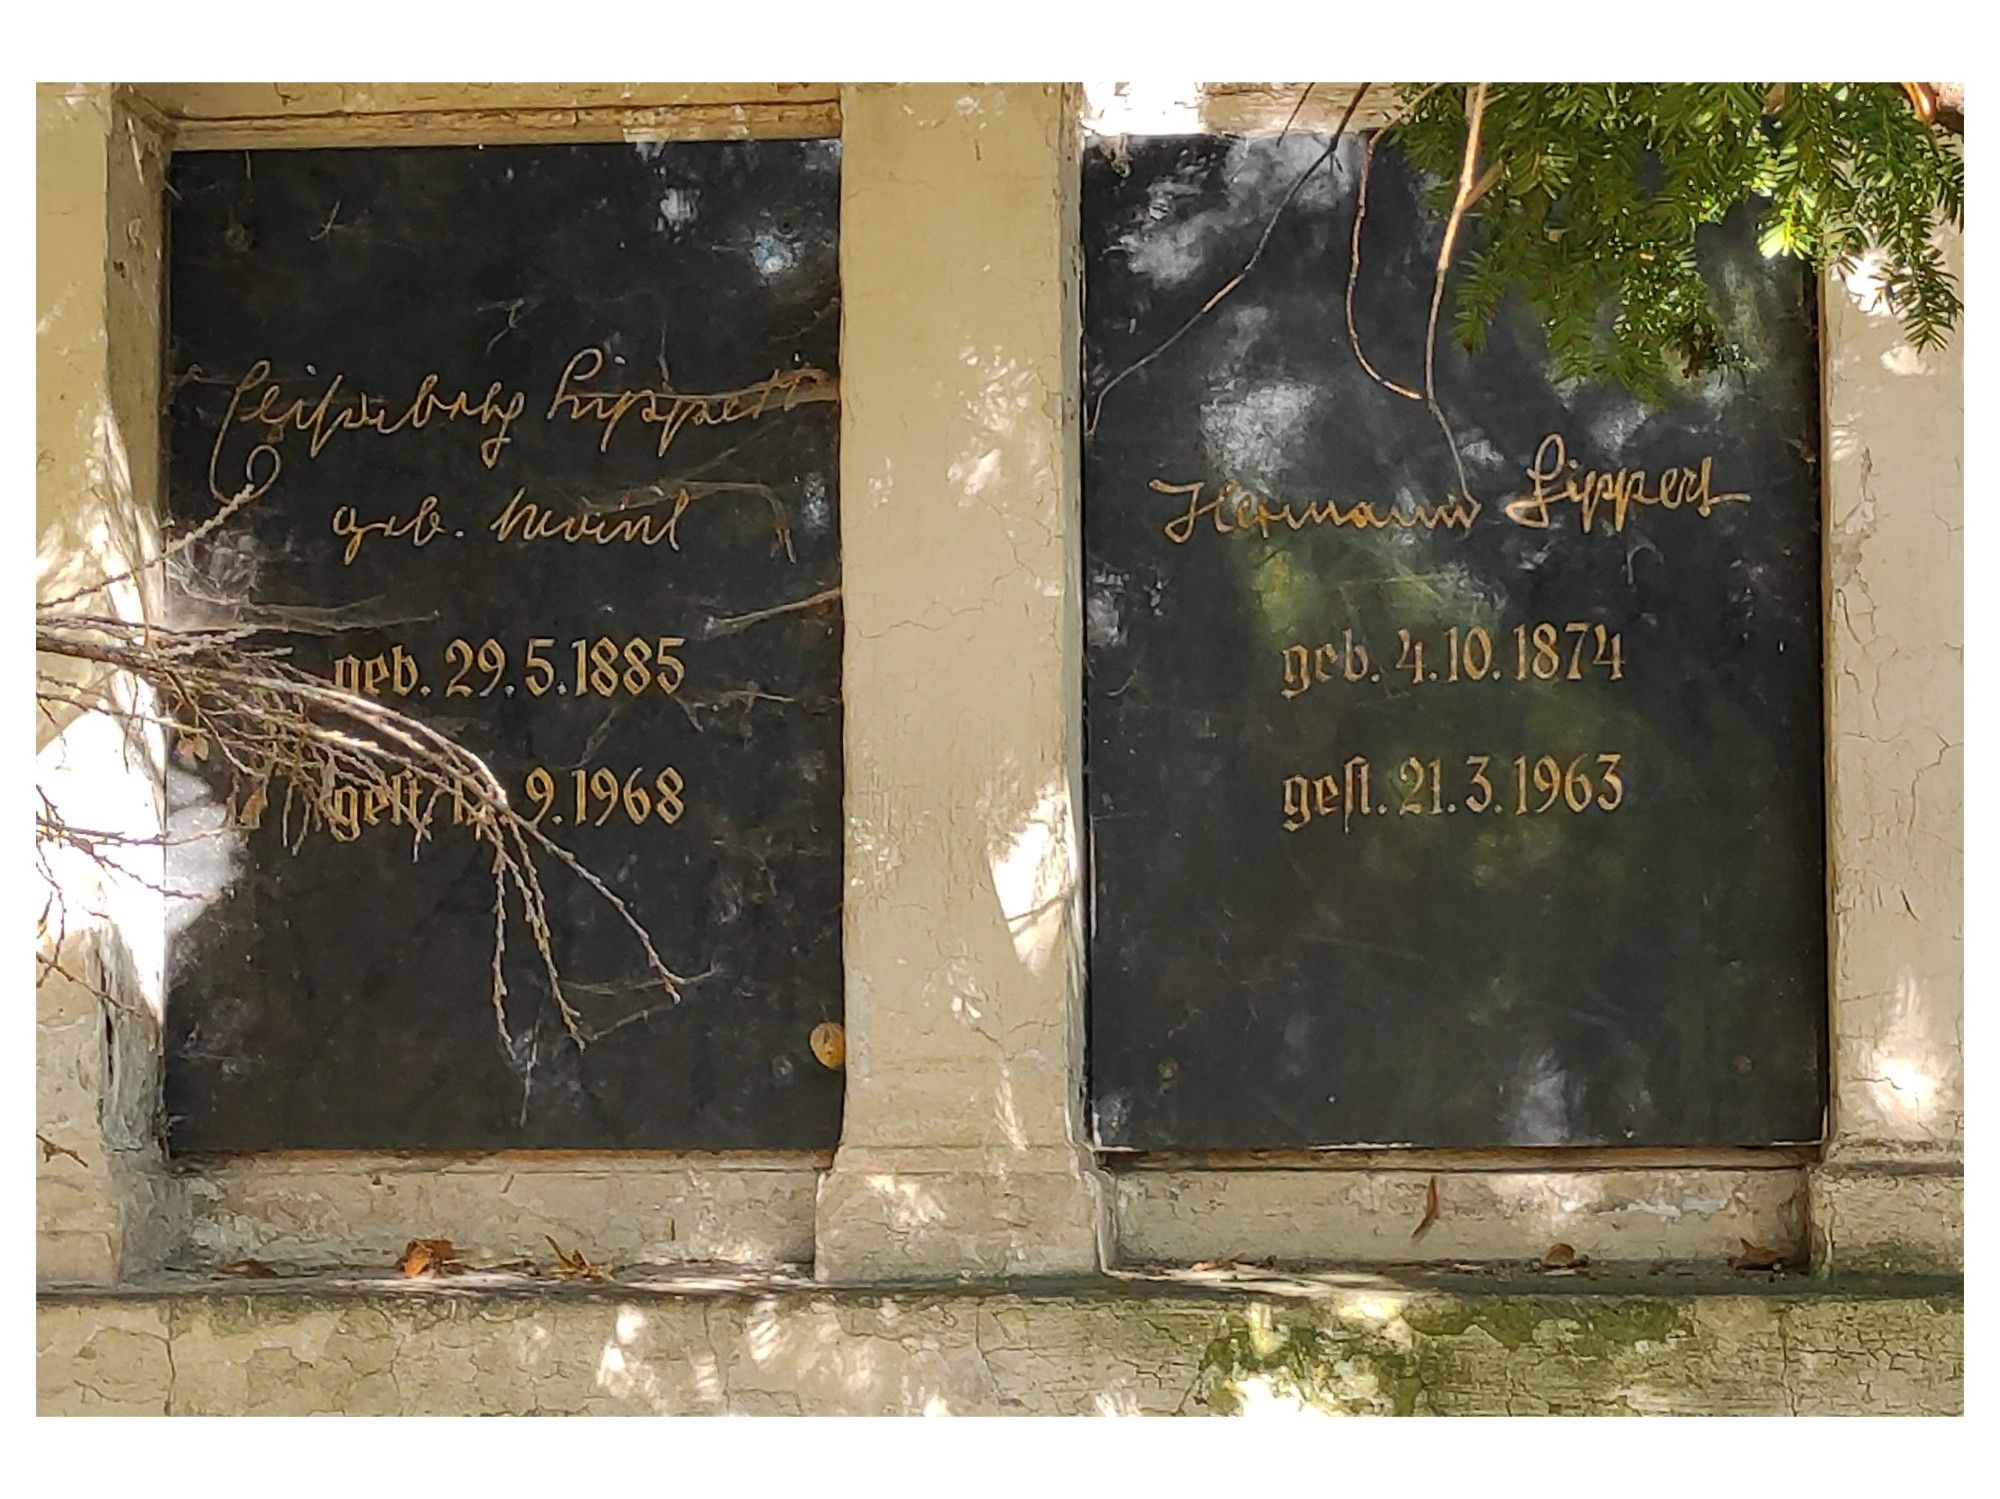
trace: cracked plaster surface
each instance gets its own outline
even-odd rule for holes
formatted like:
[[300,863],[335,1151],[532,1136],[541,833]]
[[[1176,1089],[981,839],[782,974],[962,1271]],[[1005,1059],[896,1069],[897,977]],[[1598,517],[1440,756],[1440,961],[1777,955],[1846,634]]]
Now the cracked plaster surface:
[[120,1297],[43,1298],[38,1308],[39,1404],[44,1413],[369,1412],[643,1414],[804,1413],[898,1414],[1511,1413],[1942,1413],[1962,1406],[1962,1294],[1953,1285],[1860,1286],[1832,1295],[1780,1284],[1706,1288],[1459,1288],[1271,1280],[1258,1286],[1104,1283],[1038,1292],[828,1290],[789,1282],[696,1292],[629,1285],[548,1292],[352,1286],[334,1293],[296,1283],[252,1291],[170,1290]]

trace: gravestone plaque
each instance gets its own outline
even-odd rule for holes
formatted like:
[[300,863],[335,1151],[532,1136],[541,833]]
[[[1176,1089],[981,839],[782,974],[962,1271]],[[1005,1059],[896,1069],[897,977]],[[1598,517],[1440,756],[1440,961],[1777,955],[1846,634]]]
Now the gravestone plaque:
[[1425,329],[1443,221],[1389,146],[1376,154],[1353,299],[1365,369],[1348,335],[1345,303],[1364,140],[1352,137],[1299,189],[1248,277],[1174,341],[1168,338],[1244,265],[1281,200],[1328,142],[1296,133],[1282,139],[1154,138],[1094,143],[1084,165],[1087,777],[1094,906],[1088,994],[1095,1131],[1105,1147],[1161,1150],[1363,1146],[1745,1145],[1819,1138],[1825,1027],[1817,367],[1812,286],[1797,262],[1763,260],[1747,216],[1705,232],[1703,248],[1742,367],[1683,380],[1655,407],[1614,388],[1560,384],[1534,318],[1512,306],[1476,356],[1440,332],[1433,411],[1383,382],[1423,390]]
[[[516,810],[577,863],[540,853],[549,952],[573,1014],[566,1020],[517,888],[509,891],[497,1004],[494,855],[458,802],[413,783],[289,799],[224,774],[222,747],[183,737],[172,751],[167,1101],[173,1149],[826,1148],[837,1140],[842,1077],[816,1058],[814,1031],[840,1018],[841,776],[837,417],[837,141],[744,142],[180,153],[170,175],[169,510],[183,533],[247,494],[240,510],[183,558],[172,605],[183,621],[249,620],[299,666],[432,725],[487,760]],[[671,993],[652,970],[628,913],[681,984]]]

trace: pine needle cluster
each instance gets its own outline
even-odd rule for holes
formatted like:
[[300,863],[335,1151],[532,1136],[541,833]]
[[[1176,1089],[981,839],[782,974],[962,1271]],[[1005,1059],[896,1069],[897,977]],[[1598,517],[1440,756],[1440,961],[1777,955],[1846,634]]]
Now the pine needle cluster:
[[[1938,224],[1963,224],[1963,142],[1917,110],[1901,84],[1496,84],[1488,85],[1480,137],[1477,187],[1467,215],[1468,251],[1455,271],[1454,324],[1459,340],[1476,350],[1509,291],[1518,290],[1546,326],[1550,352],[1565,380],[1612,381],[1656,399],[1670,382],[1741,362],[1697,253],[1698,232],[1748,202],[1759,215],[1763,251],[1850,273],[1865,260],[1914,346],[1931,349],[1946,340],[1963,307],[1937,242]],[[1435,181],[1438,205],[1448,210],[1459,180],[1467,136],[1467,90],[1450,86],[1403,92],[1408,112],[1394,130],[1407,159]]]

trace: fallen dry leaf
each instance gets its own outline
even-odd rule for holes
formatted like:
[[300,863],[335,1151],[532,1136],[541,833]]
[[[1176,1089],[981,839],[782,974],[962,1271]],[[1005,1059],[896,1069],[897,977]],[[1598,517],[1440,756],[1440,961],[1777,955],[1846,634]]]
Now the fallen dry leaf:
[[844,1067],[845,1055],[844,1027],[837,1022],[828,1021],[815,1026],[809,1037],[809,1046],[816,1059],[829,1070],[839,1070]]
[[604,1280],[608,1274],[607,1267],[589,1261],[581,1249],[566,1251],[550,1236],[544,1236],[557,1257],[557,1264],[548,1273],[551,1277],[562,1280]]
[[1753,1244],[1747,1240],[1739,1239],[1741,1253],[1733,1262],[1733,1268],[1742,1271],[1767,1271],[1783,1269],[1788,1262],[1788,1255],[1783,1251]]
[[268,800],[264,786],[259,784],[252,789],[237,811],[236,820],[243,828],[256,829],[261,825],[263,814],[268,804]]
[[216,1272],[221,1275],[245,1278],[275,1278],[278,1273],[262,1262],[252,1258],[245,1258],[224,1263],[216,1266]]
[[415,1278],[427,1275],[446,1275],[467,1267],[457,1257],[453,1244],[449,1239],[427,1238],[410,1240],[397,1264],[404,1277]]
[[1426,1193],[1424,1214],[1419,1224],[1412,1234],[1413,1241],[1422,1238],[1440,1217],[1440,1206],[1438,1180],[1436,1176],[1432,1176],[1429,1181]]

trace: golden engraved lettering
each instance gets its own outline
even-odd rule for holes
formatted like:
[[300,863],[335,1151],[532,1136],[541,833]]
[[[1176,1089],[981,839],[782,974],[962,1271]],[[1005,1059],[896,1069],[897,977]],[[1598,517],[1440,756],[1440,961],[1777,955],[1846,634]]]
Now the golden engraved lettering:
[[776,371],[767,379],[734,391],[699,394],[676,392],[668,385],[591,389],[586,387],[604,372],[606,361],[604,350],[591,345],[572,355],[559,377],[545,418],[598,424],[600,431],[598,450],[604,453],[627,416],[636,413],[642,423],[659,427],[656,452],[663,457],[685,426],[715,426],[761,417],[775,400],[779,410],[838,399],[837,380],[829,372],[813,367]]
[[436,422],[474,421],[487,435],[478,443],[482,464],[491,470],[512,438],[510,428],[525,410],[525,394],[493,381],[478,399],[463,388],[448,395],[440,394],[441,376],[434,371],[423,376],[410,398],[400,404],[366,392],[356,392],[351,402],[341,402],[345,374],[335,373],[316,399],[306,395],[286,397],[285,385],[271,379],[271,364],[258,359],[236,385],[212,447],[209,464],[210,492],[219,500],[227,497],[220,473],[230,431],[239,424],[261,428],[265,437],[245,458],[245,480],[258,496],[274,483],[282,464],[279,448],[288,430],[305,434],[307,455],[316,459],[341,432],[369,432],[386,437],[407,430],[421,430]]
[[1283,779],[1284,830],[1296,832],[1316,819],[1328,818],[1339,813],[1344,831],[1350,829],[1355,816],[1373,816],[1384,810],[1372,802],[1370,764],[1365,756],[1355,755],[1345,760],[1338,778],[1328,772],[1317,776],[1293,775]]
[[1382,669],[1376,669],[1367,643],[1350,628],[1342,629],[1340,641],[1296,642],[1280,646],[1280,695],[1288,701],[1325,682],[1380,682],[1387,671],[1413,686],[1501,680],[1530,681],[1624,680],[1623,634],[1600,623],[1573,620],[1525,622],[1514,626],[1511,664],[1497,648],[1493,632],[1481,624],[1430,626],[1428,635],[1403,627],[1394,631],[1399,649],[1392,664],[1384,652]]
[[345,783],[330,788],[319,800],[319,811],[331,836],[341,842],[354,842],[367,827],[380,826],[385,820],[391,825],[423,829],[430,821],[424,805],[427,790],[415,772],[405,770],[391,774],[384,782],[360,786]]
[[323,799],[321,808],[329,831],[335,839],[345,842],[358,838],[361,830],[358,789],[351,784],[339,784],[330,789]]
[[396,643],[386,652],[370,657],[358,657],[350,654],[337,657],[333,663],[333,683],[339,689],[372,697],[407,697],[420,686],[420,674],[416,661],[402,645]]
[[1254,535],[1267,540],[1275,531],[1297,533],[1310,528],[1326,526],[1364,531],[1390,529],[1442,531],[1467,531],[1480,512],[1479,502],[1467,498],[1426,505],[1398,500],[1384,508],[1369,500],[1359,500],[1344,508],[1335,500],[1278,505],[1233,479],[1225,479],[1212,495],[1203,498],[1208,487],[1204,482],[1174,483],[1155,477],[1148,485],[1155,492],[1186,497],[1187,508],[1164,523],[1163,532],[1177,546],[1190,541],[1206,519],[1216,535]]
[[1413,755],[1398,761],[1393,777],[1398,799],[1376,803],[1371,792],[1372,761],[1365,755],[1351,755],[1340,765],[1340,774],[1290,774],[1281,778],[1283,830],[1292,833],[1339,813],[1343,831],[1350,831],[1356,818],[1370,819],[1392,813],[1397,824],[1405,817],[1585,815],[1618,811],[1628,796],[1622,753],[1585,751],[1572,756],[1523,754],[1512,757],[1512,796],[1500,793],[1491,774],[1493,756],[1469,753],[1448,775],[1443,757],[1427,759]]
[[[266,360],[254,363],[235,387],[211,448],[207,473],[211,496],[218,501],[226,503],[241,490],[251,499],[259,497],[275,483],[282,466],[275,442],[269,441],[255,445],[245,457],[243,469],[244,484],[234,489],[226,489],[220,478],[223,454],[231,428],[238,422],[252,420],[238,414],[245,395],[268,378],[270,367]],[[260,474],[260,459],[268,465]]]
[[630,499],[622,497],[614,510],[591,509],[581,504],[567,516],[525,499],[525,488],[517,489],[488,528],[498,541],[557,541],[569,544],[607,545],[631,542],[650,547],[665,541],[672,550],[679,551],[678,521],[692,503],[687,489],[676,492],[670,513],[662,517],[641,506],[628,508]]
[[653,818],[666,825],[675,824],[685,813],[685,779],[672,765],[661,770],[648,782],[646,769],[634,768],[621,779],[612,767],[574,767],[570,773],[572,797],[563,797],[555,771],[536,765],[524,777],[524,791],[530,805],[524,816],[537,826],[546,818],[555,825],[602,826],[621,815],[632,826],[646,825]]
[[1527,472],[1531,493],[1506,502],[1503,513],[1518,524],[1533,529],[1548,529],[1553,505],[1575,505],[1582,532],[1591,533],[1602,515],[1610,532],[1623,532],[1634,507],[1652,507],[1673,510],[1689,507],[1705,520],[1721,505],[1751,501],[1747,492],[1716,493],[1713,488],[1713,455],[1703,456],[1697,465],[1666,469],[1649,492],[1646,469],[1586,470],[1569,457],[1562,434],[1552,432],[1543,439]]
[[362,522],[354,505],[337,506],[330,521],[334,536],[346,542],[342,557],[343,565],[352,565],[368,540],[377,537],[386,540],[407,539],[413,548],[421,549],[442,532],[444,523],[439,513],[439,500],[435,494],[425,496],[412,513],[406,516],[392,516],[376,521]]
[[[448,674],[441,693],[446,698],[488,698],[497,694],[513,697],[518,687],[532,697],[575,694],[579,698],[676,694],[686,681],[685,635],[664,633],[652,636],[575,638],[564,645],[574,665],[573,676],[559,674],[553,654],[558,644],[554,637],[530,637],[517,661],[500,638],[453,637],[442,646],[443,667]],[[342,690],[380,699],[431,695],[416,656],[403,643],[394,643],[375,656],[339,655],[332,662],[332,684]]]
[[1280,695],[1289,700],[1306,691],[1314,683],[1313,656],[1305,645],[1295,644],[1284,647],[1281,652],[1283,667],[1283,683]]

